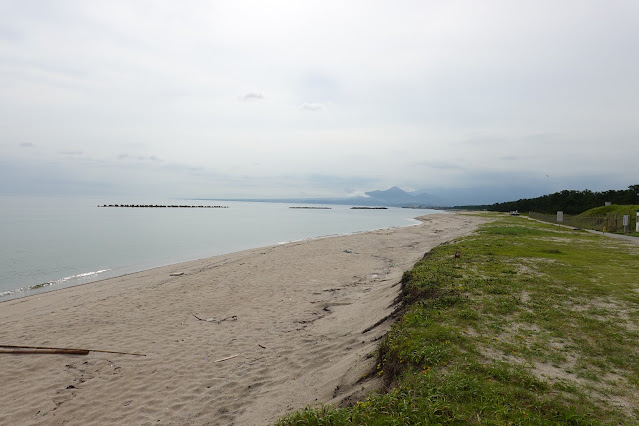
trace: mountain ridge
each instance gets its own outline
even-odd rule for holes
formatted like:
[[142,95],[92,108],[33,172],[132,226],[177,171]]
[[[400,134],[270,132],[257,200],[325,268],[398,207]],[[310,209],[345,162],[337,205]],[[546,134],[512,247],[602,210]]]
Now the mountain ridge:
[[202,200],[233,201],[266,202],[301,203],[304,204],[325,204],[348,205],[377,206],[400,207],[420,207],[424,208],[433,207],[441,207],[446,205],[445,199],[425,193],[421,193],[417,195],[413,195],[396,186],[384,190],[376,190],[365,192],[365,196],[337,198],[291,198],[269,199],[230,199],[226,198],[204,199]]

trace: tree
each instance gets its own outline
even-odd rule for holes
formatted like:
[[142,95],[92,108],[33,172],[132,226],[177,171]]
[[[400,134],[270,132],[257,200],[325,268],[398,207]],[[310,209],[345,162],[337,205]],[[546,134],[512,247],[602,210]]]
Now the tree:
[[517,210],[522,212],[533,211],[544,213],[553,214],[557,211],[563,211],[567,214],[578,214],[595,207],[603,206],[605,202],[610,202],[614,204],[639,204],[639,185],[630,185],[627,190],[609,190],[601,192],[594,192],[587,189],[582,191],[570,190],[565,190],[552,194],[530,199],[519,199],[521,200],[494,204],[488,207],[488,210],[495,211],[510,211]]

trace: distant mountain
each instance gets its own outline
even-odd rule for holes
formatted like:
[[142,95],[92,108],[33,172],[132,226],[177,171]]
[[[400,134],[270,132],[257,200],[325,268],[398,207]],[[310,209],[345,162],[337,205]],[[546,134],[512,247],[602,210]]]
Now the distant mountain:
[[416,202],[416,198],[408,193],[399,188],[395,186],[391,188],[386,190],[377,190],[364,193],[372,198],[381,202],[393,205],[397,205],[408,204]]
[[414,195],[403,190],[397,187],[393,187],[386,190],[378,190],[366,192],[366,197],[362,196],[345,198],[298,198],[276,199],[213,199],[220,201],[241,201],[264,202],[302,203],[307,204],[326,204],[349,205],[374,206],[409,207],[426,207],[445,206],[450,204],[446,203],[444,198],[435,196],[422,192]]
[[406,207],[425,207],[442,206],[447,205],[445,198],[432,195],[424,191],[407,192],[395,186],[386,190],[377,190],[364,193],[369,196],[371,200],[374,200],[383,205]]

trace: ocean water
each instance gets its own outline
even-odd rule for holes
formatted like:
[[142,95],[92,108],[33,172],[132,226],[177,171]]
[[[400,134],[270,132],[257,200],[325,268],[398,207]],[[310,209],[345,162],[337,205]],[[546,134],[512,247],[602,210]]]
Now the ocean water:
[[225,205],[229,208],[106,208],[97,206],[102,204],[129,203],[125,200],[63,199],[0,197],[0,301],[90,282],[165,265],[253,248],[298,240],[417,224],[415,217],[440,211],[391,208],[384,210],[354,210],[347,206],[330,205],[330,209],[291,209],[294,204],[181,200],[147,201],[137,200],[139,204]]

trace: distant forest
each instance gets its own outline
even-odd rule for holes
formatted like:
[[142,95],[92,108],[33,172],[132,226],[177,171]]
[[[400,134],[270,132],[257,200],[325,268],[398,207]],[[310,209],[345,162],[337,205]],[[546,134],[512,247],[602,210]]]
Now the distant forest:
[[565,190],[540,197],[480,206],[459,206],[457,208],[478,210],[479,209],[491,211],[507,212],[516,210],[520,212],[527,212],[532,211],[542,213],[553,214],[558,211],[562,211],[567,214],[576,215],[592,208],[602,206],[607,202],[624,205],[631,204],[639,204],[639,185],[630,185],[627,190],[611,190],[600,192],[594,192],[586,189],[582,191],[570,190]]

